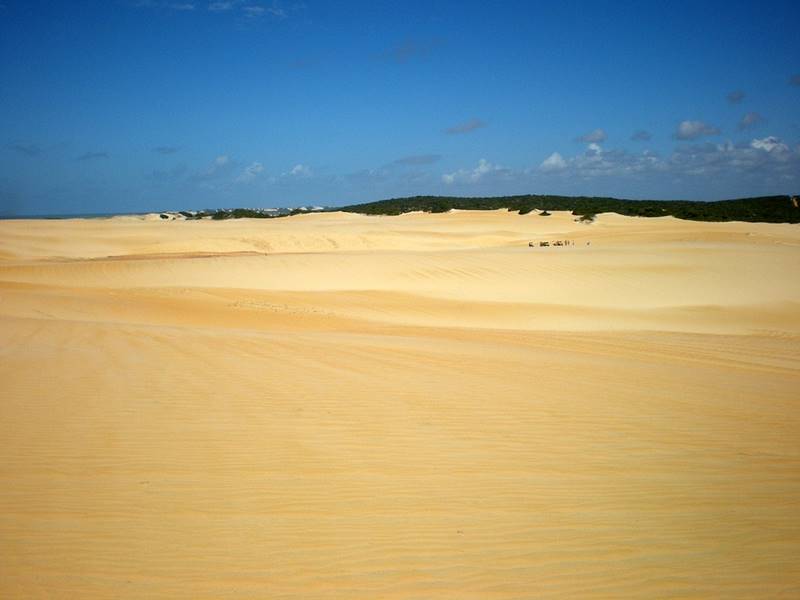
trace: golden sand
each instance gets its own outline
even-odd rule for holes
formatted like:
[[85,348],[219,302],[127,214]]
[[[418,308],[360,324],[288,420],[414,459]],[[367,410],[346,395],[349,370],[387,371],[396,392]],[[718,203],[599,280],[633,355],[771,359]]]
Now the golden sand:
[[[272,220],[182,221],[136,218],[0,222],[0,598],[263,599],[798,598],[800,582],[800,226],[694,222],[601,215],[593,225],[578,224],[566,212],[544,217],[495,211],[372,217],[331,212]],[[528,248],[529,240],[574,240],[566,247]]]

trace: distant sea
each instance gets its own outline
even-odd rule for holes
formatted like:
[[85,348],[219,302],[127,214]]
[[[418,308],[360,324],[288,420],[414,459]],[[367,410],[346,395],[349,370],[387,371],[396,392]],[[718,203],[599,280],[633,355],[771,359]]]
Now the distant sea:
[[109,218],[117,216],[140,216],[150,214],[158,211],[150,211],[146,212],[126,213],[93,213],[71,214],[61,214],[29,215],[19,214],[21,215],[0,214],[0,220],[29,219],[67,219],[90,218]]

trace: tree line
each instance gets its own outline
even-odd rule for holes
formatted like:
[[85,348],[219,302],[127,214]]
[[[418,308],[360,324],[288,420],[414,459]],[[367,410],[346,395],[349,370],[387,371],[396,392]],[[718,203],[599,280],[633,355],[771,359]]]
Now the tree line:
[[700,221],[733,221],[791,223],[800,223],[800,209],[795,207],[790,196],[769,196],[717,201],[643,200],[633,200],[604,197],[537,195],[515,195],[517,196],[475,197],[419,196],[390,199],[341,207],[334,210],[373,215],[396,215],[413,211],[441,213],[454,209],[467,210],[486,210],[507,209],[524,215],[536,210],[544,212],[555,211],[570,211],[575,215],[589,219],[600,213],[611,212],[627,216],[650,217],[672,216],[680,219]]

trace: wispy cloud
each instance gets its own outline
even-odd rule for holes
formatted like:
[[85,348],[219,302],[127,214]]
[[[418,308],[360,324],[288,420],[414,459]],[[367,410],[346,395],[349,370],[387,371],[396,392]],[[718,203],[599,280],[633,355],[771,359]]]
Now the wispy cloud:
[[390,164],[405,166],[420,166],[433,164],[437,162],[442,158],[441,155],[435,154],[425,154],[423,155],[411,155],[396,159]]
[[245,183],[250,182],[254,180],[260,176],[264,171],[263,165],[259,162],[255,162],[244,168],[241,174],[237,177],[236,181],[241,183]]
[[278,1],[274,0],[270,3],[260,0],[122,0],[137,8],[159,11],[163,13],[176,12],[188,13],[198,11],[203,11],[214,14],[227,15],[240,21],[259,21],[264,18],[271,17],[278,20],[285,19],[306,9],[305,5],[299,2],[288,5],[284,8]]
[[317,61],[310,59],[299,58],[290,61],[289,66],[294,69],[300,70],[307,69],[311,68],[317,65]]
[[227,155],[218,155],[208,167],[192,176],[192,179],[196,181],[209,181],[219,179],[230,176],[239,164],[234,161]]
[[[288,17],[288,11],[273,4],[273,6],[266,8],[266,13],[270,14],[275,17],[284,18]],[[302,7],[297,6],[293,9],[298,10]]]
[[[286,18],[289,12],[275,3],[268,5],[254,1],[238,0],[216,0],[208,4],[207,10],[211,12],[226,12],[235,11],[248,18],[258,18],[266,15],[270,15],[277,18]],[[299,4],[296,8],[300,8]]]
[[486,126],[486,123],[477,118],[472,118],[465,122],[447,128],[443,131],[448,134],[462,134],[469,133]]
[[109,158],[109,154],[104,151],[97,151],[93,152],[87,152],[80,156],[75,159],[81,161],[86,161],[100,159],[105,159]]
[[172,146],[158,146],[153,148],[153,152],[160,154],[165,155],[173,154],[179,152],[180,148]]
[[169,170],[153,170],[148,177],[148,179],[160,183],[168,183],[180,180],[187,174],[188,170],[187,165],[181,164]]
[[800,73],[791,76],[789,80],[790,85],[796,86],[800,86]]
[[511,170],[492,163],[484,159],[480,159],[478,165],[472,169],[461,169],[451,173],[442,175],[442,181],[446,184],[465,183],[476,184],[489,177],[507,175],[511,173]]
[[233,10],[239,2],[236,0],[230,0],[226,1],[219,1],[211,2],[208,6],[208,10],[214,12],[219,12]]
[[366,185],[371,186],[377,184],[383,183],[389,180],[391,175],[390,170],[383,168],[379,168],[375,169],[364,169],[351,173],[345,175],[344,178],[345,179],[352,184],[360,186]]
[[633,141],[650,141],[652,137],[651,133],[645,130],[639,130],[632,134],[630,139]]
[[720,133],[719,129],[703,122],[704,121],[692,120],[685,120],[679,123],[674,134],[674,138],[680,140],[693,140],[703,136],[716,135]]
[[242,10],[245,15],[249,17],[258,17],[263,16],[266,12],[266,8],[262,6],[256,5],[248,5],[242,7]]
[[[410,195],[420,193],[424,190],[429,190],[442,181],[441,176],[423,169],[407,168],[397,168],[397,163],[393,162],[378,168],[365,169],[344,175],[343,179],[353,186],[360,188],[369,188],[374,194],[387,193],[395,194],[402,190]],[[415,165],[407,165],[411,168]]]
[[42,154],[42,148],[35,144],[25,143],[13,143],[7,147],[12,150],[30,157],[38,156]]
[[751,128],[761,124],[765,122],[765,118],[756,112],[748,112],[743,116],[738,125],[739,130],[743,130]]
[[441,44],[440,40],[425,41],[413,40],[407,40],[389,49],[382,54],[382,58],[401,64],[417,59],[425,58],[430,55],[435,48]]
[[174,11],[191,11],[195,10],[197,6],[196,2],[188,1],[184,2],[161,0],[133,0],[132,5],[137,8],[144,8],[165,10]]
[[304,178],[311,177],[313,173],[311,169],[308,165],[301,164],[297,164],[287,172],[281,174],[285,177]]
[[599,143],[603,142],[608,138],[606,133],[603,129],[599,128],[578,137],[575,141],[586,143]]
[[729,103],[733,104],[737,104],[741,102],[745,97],[745,92],[741,90],[735,90],[730,92],[727,96]]
[[555,152],[548,157],[533,171],[546,175],[559,175],[585,178],[606,175],[624,176],[654,169],[658,162],[657,155],[649,151],[635,154],[620,150],[606,150],[596,143],[590,143],[584,153],[572,157],[566,158]]

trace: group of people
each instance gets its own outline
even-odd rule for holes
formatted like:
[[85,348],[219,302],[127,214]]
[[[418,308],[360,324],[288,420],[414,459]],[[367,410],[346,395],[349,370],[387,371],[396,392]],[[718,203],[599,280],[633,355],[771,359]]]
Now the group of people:
[[[575,242],[571,240],[557,240],[552,242],[548,241],[539,241],[538,244],[539,247],[560,246],[566,246],[575,245]],[[534,247],[537,245],[534,241],[529,242],[529,247]],[[586,241],[586,245],[590,245],[590,241]]]

